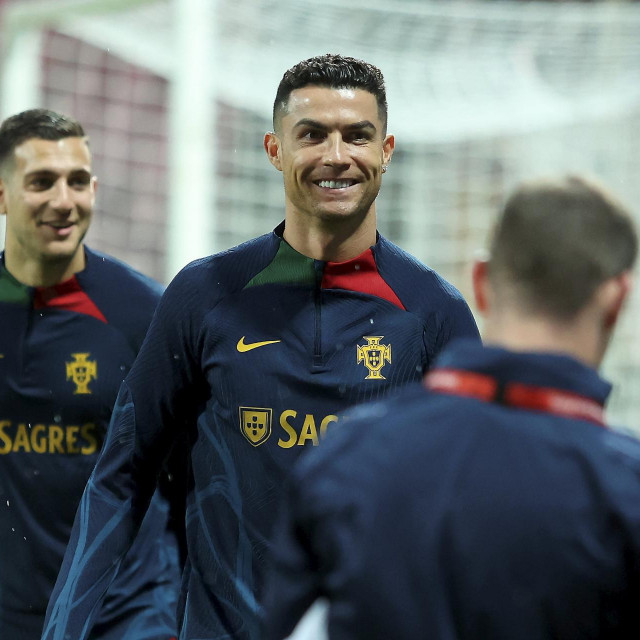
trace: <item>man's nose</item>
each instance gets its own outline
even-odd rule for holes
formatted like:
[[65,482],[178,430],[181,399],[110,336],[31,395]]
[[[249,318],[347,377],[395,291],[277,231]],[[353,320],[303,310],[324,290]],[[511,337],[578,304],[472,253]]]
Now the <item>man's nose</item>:
[[71,210],[74,205],[72,197],[71,189],[65,179],[59,179],[54,186],[54,192],[51,201],[51,205],[54,209],[67,212]]
[[344,165],[349,165],[346,146],[341,134],[336,132],[327,137],[324,164],[329,166]]

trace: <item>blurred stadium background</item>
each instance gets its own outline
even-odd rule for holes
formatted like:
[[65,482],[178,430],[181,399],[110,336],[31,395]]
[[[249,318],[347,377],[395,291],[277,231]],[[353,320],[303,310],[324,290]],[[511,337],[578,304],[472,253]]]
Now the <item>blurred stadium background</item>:
[[[470,300],[469,265],[475,251],[484,248],[493,217],[508,190],[520,179],[560,171],[588,171],[612,187],[632,209],[640,210],[640,5],[629,2],[557,2],[386,0],[109,0],[5,0],[0,5],[1,84],[0,115],[4,117],[27,107],[46,106],[78,117],[90,134],[99,186],[97,214],[88,240],[91,246],[115,255],[165,283],[190,259],[226,248],[272,229],[284,215],[281,176],[265,161],[262,136],[270,127],[272,101],[282,73],[298,60],[321,53],[338,52],[366,59],[381,67],[388,84],[389,130],[396,135],[396,152],[384,181],[378,207],[380,231],[453,281]],[[608,412],[610,421],[640,429],[640,291],[636,293],[605,365],[604,374],[617,385]]]

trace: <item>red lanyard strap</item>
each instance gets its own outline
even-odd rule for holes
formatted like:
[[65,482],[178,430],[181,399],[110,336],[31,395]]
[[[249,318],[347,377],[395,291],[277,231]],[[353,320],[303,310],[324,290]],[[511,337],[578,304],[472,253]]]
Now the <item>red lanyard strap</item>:
[[569,418],[587,420],[605,427],[604,409],[602,404],[590,398],[574,393],[546,387],[541,387],[513,382],[506,383],[502,390],[497,380],[491,376],[463,370],[441,368],[429,372],[425,378],[425,386],[429,389],[439,392],[474,398],[481,401],[498,403],[517,408],[544,412]]

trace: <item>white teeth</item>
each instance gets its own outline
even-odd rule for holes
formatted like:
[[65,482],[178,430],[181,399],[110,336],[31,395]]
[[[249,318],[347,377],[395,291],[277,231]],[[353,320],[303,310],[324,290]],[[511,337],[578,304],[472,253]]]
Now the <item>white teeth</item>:
[[348,180],[322,180],[318,182],[318,186],[325,188],[337,189],[342,188],[346,188],[352,185],[352,181]]

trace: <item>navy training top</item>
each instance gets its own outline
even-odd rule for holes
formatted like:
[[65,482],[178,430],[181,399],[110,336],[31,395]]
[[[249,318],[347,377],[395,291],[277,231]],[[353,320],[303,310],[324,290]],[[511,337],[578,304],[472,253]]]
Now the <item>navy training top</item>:
[[[0,636],[17,640],[35,640],[41,636],[47,604],[60,568],[80,498],[100,452],[120,384],[136,357],[162,292],[162,286],[115,259],[85,248],[86,267],[67,281],[50,287],[27,287],[15,279],[4,266],[4,254],[0,258],[0,550]],[[138,542],[127,557],[104,604],[93,637],[138,640],[144,638],[166,640],[175,634],[175,609],[179,579],[174,548],[167,547],[167,503],[156,498]]]
[[[479,337],[469,306],[454,287],[383,237],[358,257],[342,263],[320,262],[301,255],[282,239],[283,224],[276,231],[187,266],[167,288],[137,362],[120,390],[110,437],[86,491],[63,568],[49,608],[45,639],[82,638],[95,601],[111,579],[107,569],[134,536],[137,523],[153,488],[153,475],[171,442],[186,430],[190,444],[191,485],[186,512],[188,559],[183,585],[180,639],[223,638],[256,639],[260,638],[260,603],[273,521],[286,473],[303,450],[315,447],[331,424],[339,421],[347,406],[383,397],[399,387],[419,381],[441,348],[455,337]],[[100,537],[107,522],[115,523],[108,536]]]

